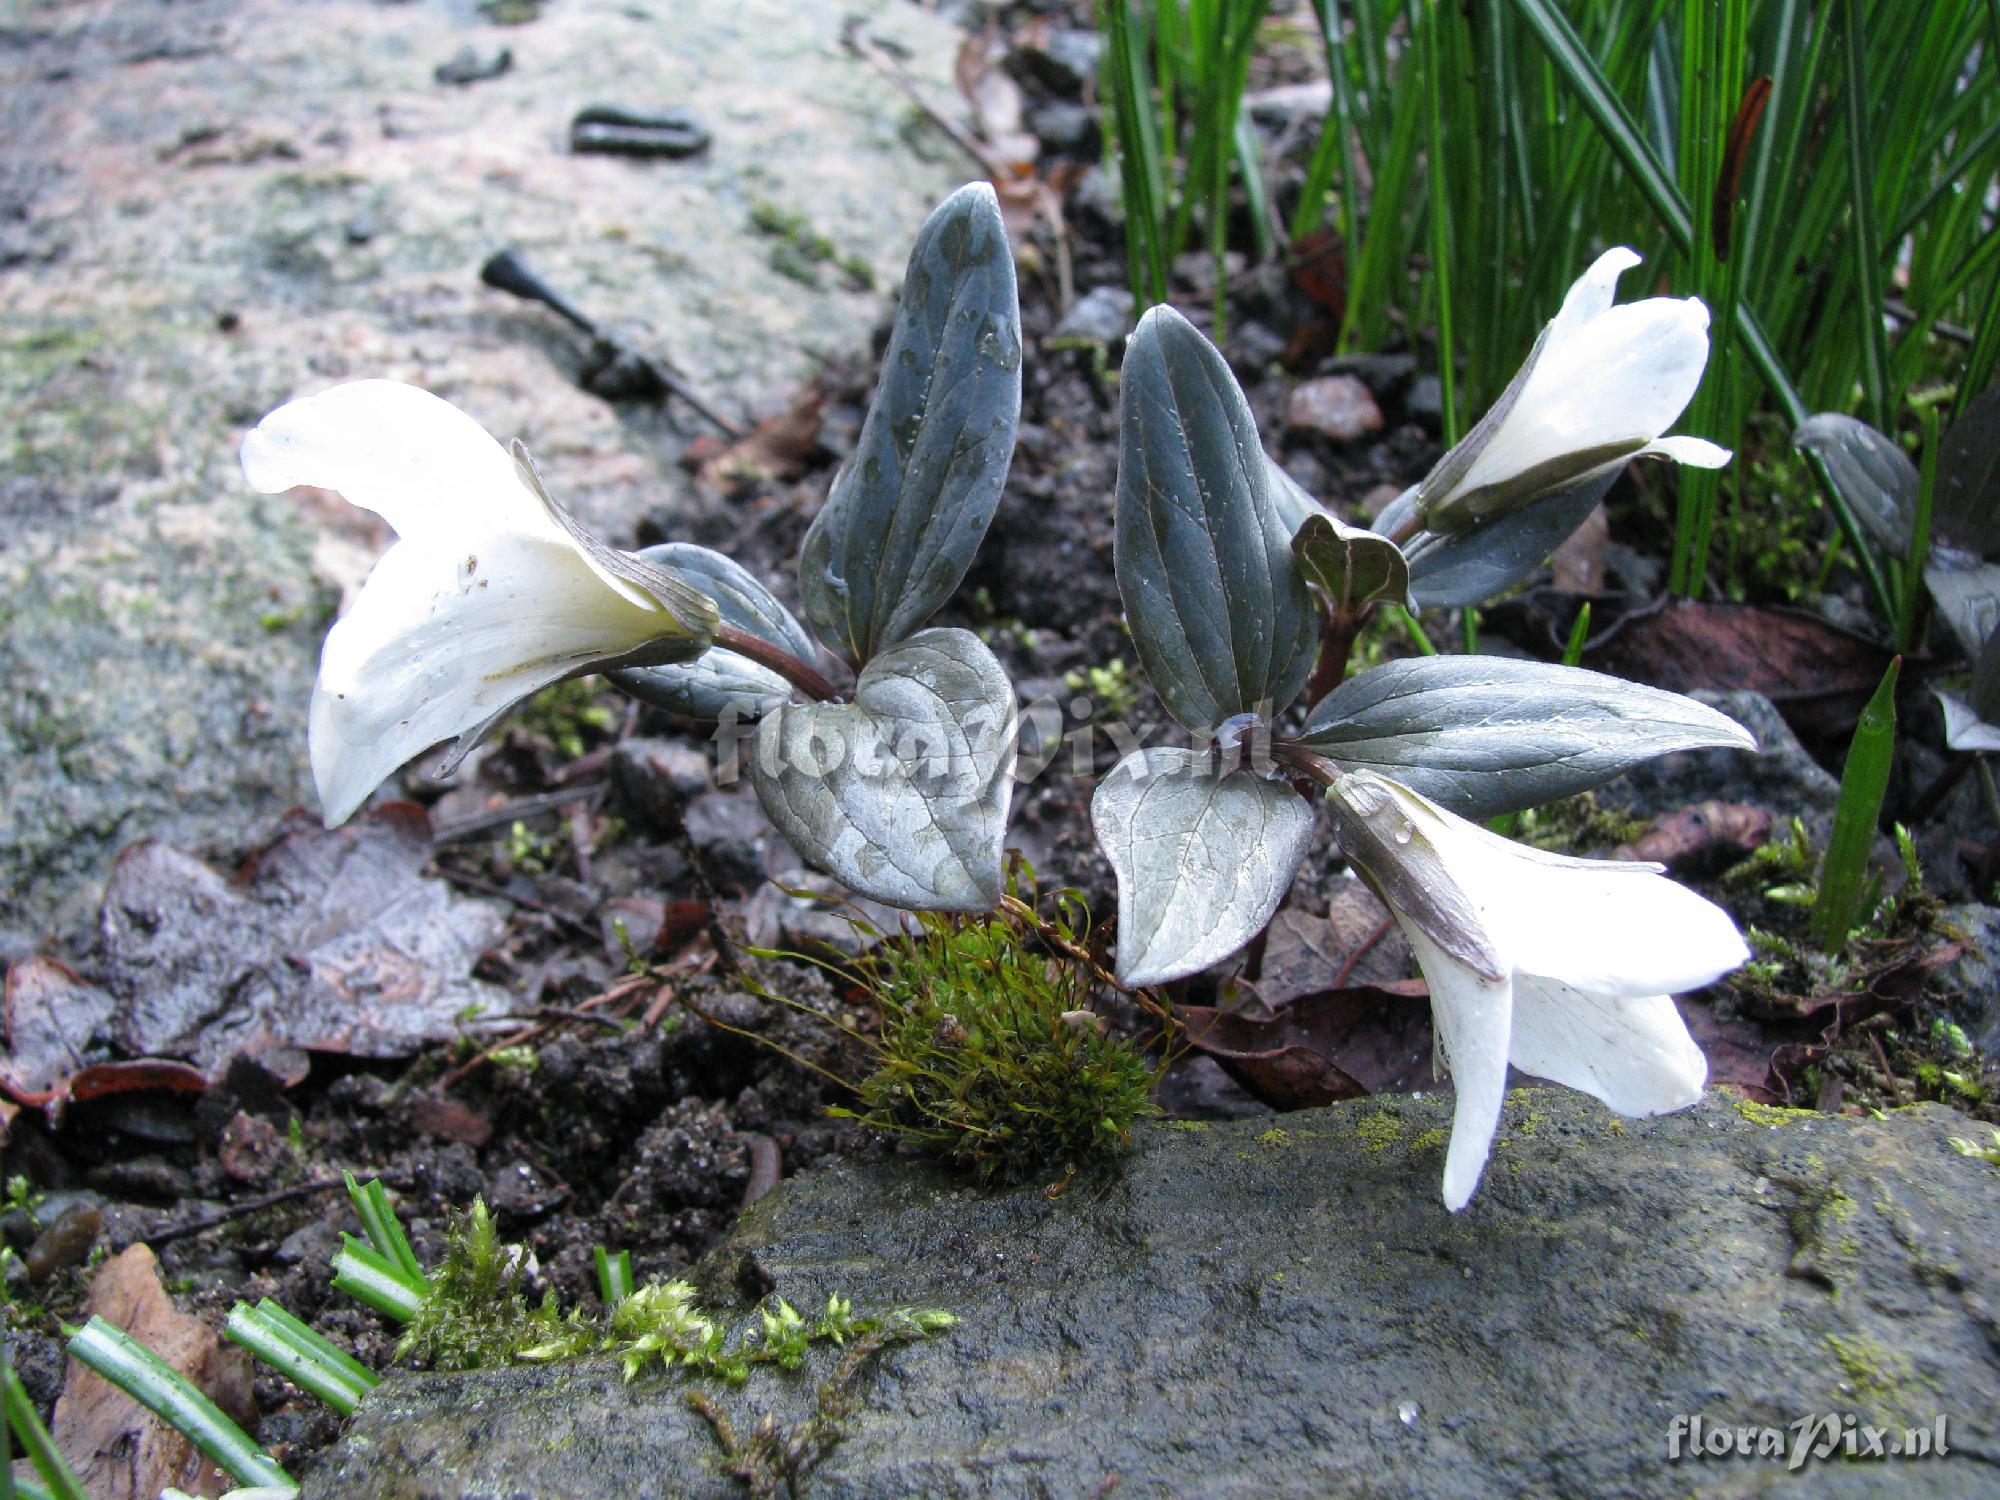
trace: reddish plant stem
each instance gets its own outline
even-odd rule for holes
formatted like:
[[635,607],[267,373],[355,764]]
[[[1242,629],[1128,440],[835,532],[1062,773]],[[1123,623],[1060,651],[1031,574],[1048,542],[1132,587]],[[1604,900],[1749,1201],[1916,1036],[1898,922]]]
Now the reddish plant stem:
[[732,651],[774,671],[815,701],[833,701],[838,695],[832,684],[813,667],[770,642],[749,632],[724,622],[718,625],[713,638],[713,646]]

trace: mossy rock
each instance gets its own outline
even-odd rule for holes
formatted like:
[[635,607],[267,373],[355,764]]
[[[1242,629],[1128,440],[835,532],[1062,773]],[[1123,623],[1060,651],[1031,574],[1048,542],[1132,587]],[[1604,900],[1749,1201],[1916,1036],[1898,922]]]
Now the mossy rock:
[[[1042,1183],[991,1193],[904,1158],[835,1163],[806,1173],[760,1204],[700,1269],[713,1297],[778,1294],[805,1308],[838,1291],[864,1305],[933,1304],[962,1320],[939,1338],[882,1355],[838,1444],[801,1483],[802,1494],[839,1497],[1165,1494],[1411,1497],[1747,1495],[1999,1496],[2000,1173],[1950,1147],[1969,1123],[1937,1105],[1865,1120],[1818,1116],[1777,1130],[1745,1118],[1719,1093],[1685,1114],[1616,1129],[1597,1103],[1566,1091],[1510,1094],[1501,1153],[1467,1212],[1447,1214],[1437,1191],[1450,1097],[1364,1100],[1286,1116],[1276,1145],[1268,1119],[1142,1127],[1134,1153],[1049,1197]],[[646,1378],[628,1385],[604,1365],[390,1379],[364,1402],[346,1437],[307,1481],[307,1496],[724,1496],[743,1492],[678,1382]],[[1950,1457],[1918,1462],[1825,1462],[1799,1475],[1757,1460],[1664,1461],[1671,1417],[1778,1426],[1826,1411],[1901,1427],[1946,1415]],[[790,1424],[811,1412],[812,1372],[712,1393],[741,1434],[765,1411]],[[1800,1262],[1836,1236],[1837,1283]]]

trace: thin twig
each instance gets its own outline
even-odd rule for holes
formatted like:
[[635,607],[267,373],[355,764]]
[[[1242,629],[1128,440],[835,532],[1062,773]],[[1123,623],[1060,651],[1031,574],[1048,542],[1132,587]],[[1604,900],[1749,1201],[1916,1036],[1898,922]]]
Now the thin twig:
[[1363,942],[1356,946],[1344,961],[1335,976],[1331,988],[1337,990],[1345,986],[1353,971],[1359,963],[1390,930],[1396,923],[1392,916],[1385,918]]
[[901,66],[866,35],[864,21],[853,19],[843,31],[843,43],[847,48],[879,71],[973,160],[997,191],[1002,185],[1028,181],[1035,189],[1036,207],[1049,224],[1055,248],[1059,310],[1066,312],[1074,301],[1073,267],[1066,224],[1059,195],[1030,169],[1025,176],[1001,159],[971,133],[936,107]]
[[609,779],[601,779],[517,799],[501,806],[448,823],[433,832],[433,845],[442,845],[461,841],[492,828],[563,810],[568,804],[593,802],[609,789]]
[[235,1203],[211,1215],[141,1236],[145,1243],[157,1245],[200,1233],[237,1219],[287,1201],[345,1187],[345,1180],[336,1178],[317,1181],[280,1190]]

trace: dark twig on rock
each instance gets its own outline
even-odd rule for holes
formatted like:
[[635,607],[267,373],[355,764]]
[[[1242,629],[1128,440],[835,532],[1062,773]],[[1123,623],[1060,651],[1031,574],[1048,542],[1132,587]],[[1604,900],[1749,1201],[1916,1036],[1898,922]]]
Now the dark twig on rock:
[[213,1214],[183,1224],[170,1226],[143,1236],[144,1242],[154,1246],[201,1233],[250,1214],[299,1198],[345,1188],[345,1179],[335,1178],[314,1181],[239,1201]]

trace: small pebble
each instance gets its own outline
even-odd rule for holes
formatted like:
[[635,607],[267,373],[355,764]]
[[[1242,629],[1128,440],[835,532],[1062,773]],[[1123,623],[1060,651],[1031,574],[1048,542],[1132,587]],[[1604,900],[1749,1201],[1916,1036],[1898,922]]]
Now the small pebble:
[[510,70],[513,61],[511,49],[502,48],[490,56],[482,57],[475,47],[469,44],[434,69],[434,78],[441,84],[464,86],[498,77]]
[[687,111],[675,109],[652,115],[609,105],[592,105],[578,112],[571,123],[570,144],[573,152],[649,157],[656,156],[679,158],[696,155],[709,147],[711,133]]
[[1340,442],[1352,442],[1382,429],[1384,418],[1366,384],[1353,375],[1339,374],[1310,379],[1294,389],[1288,404],[1286,420],[1288,428],[1313,432]]

